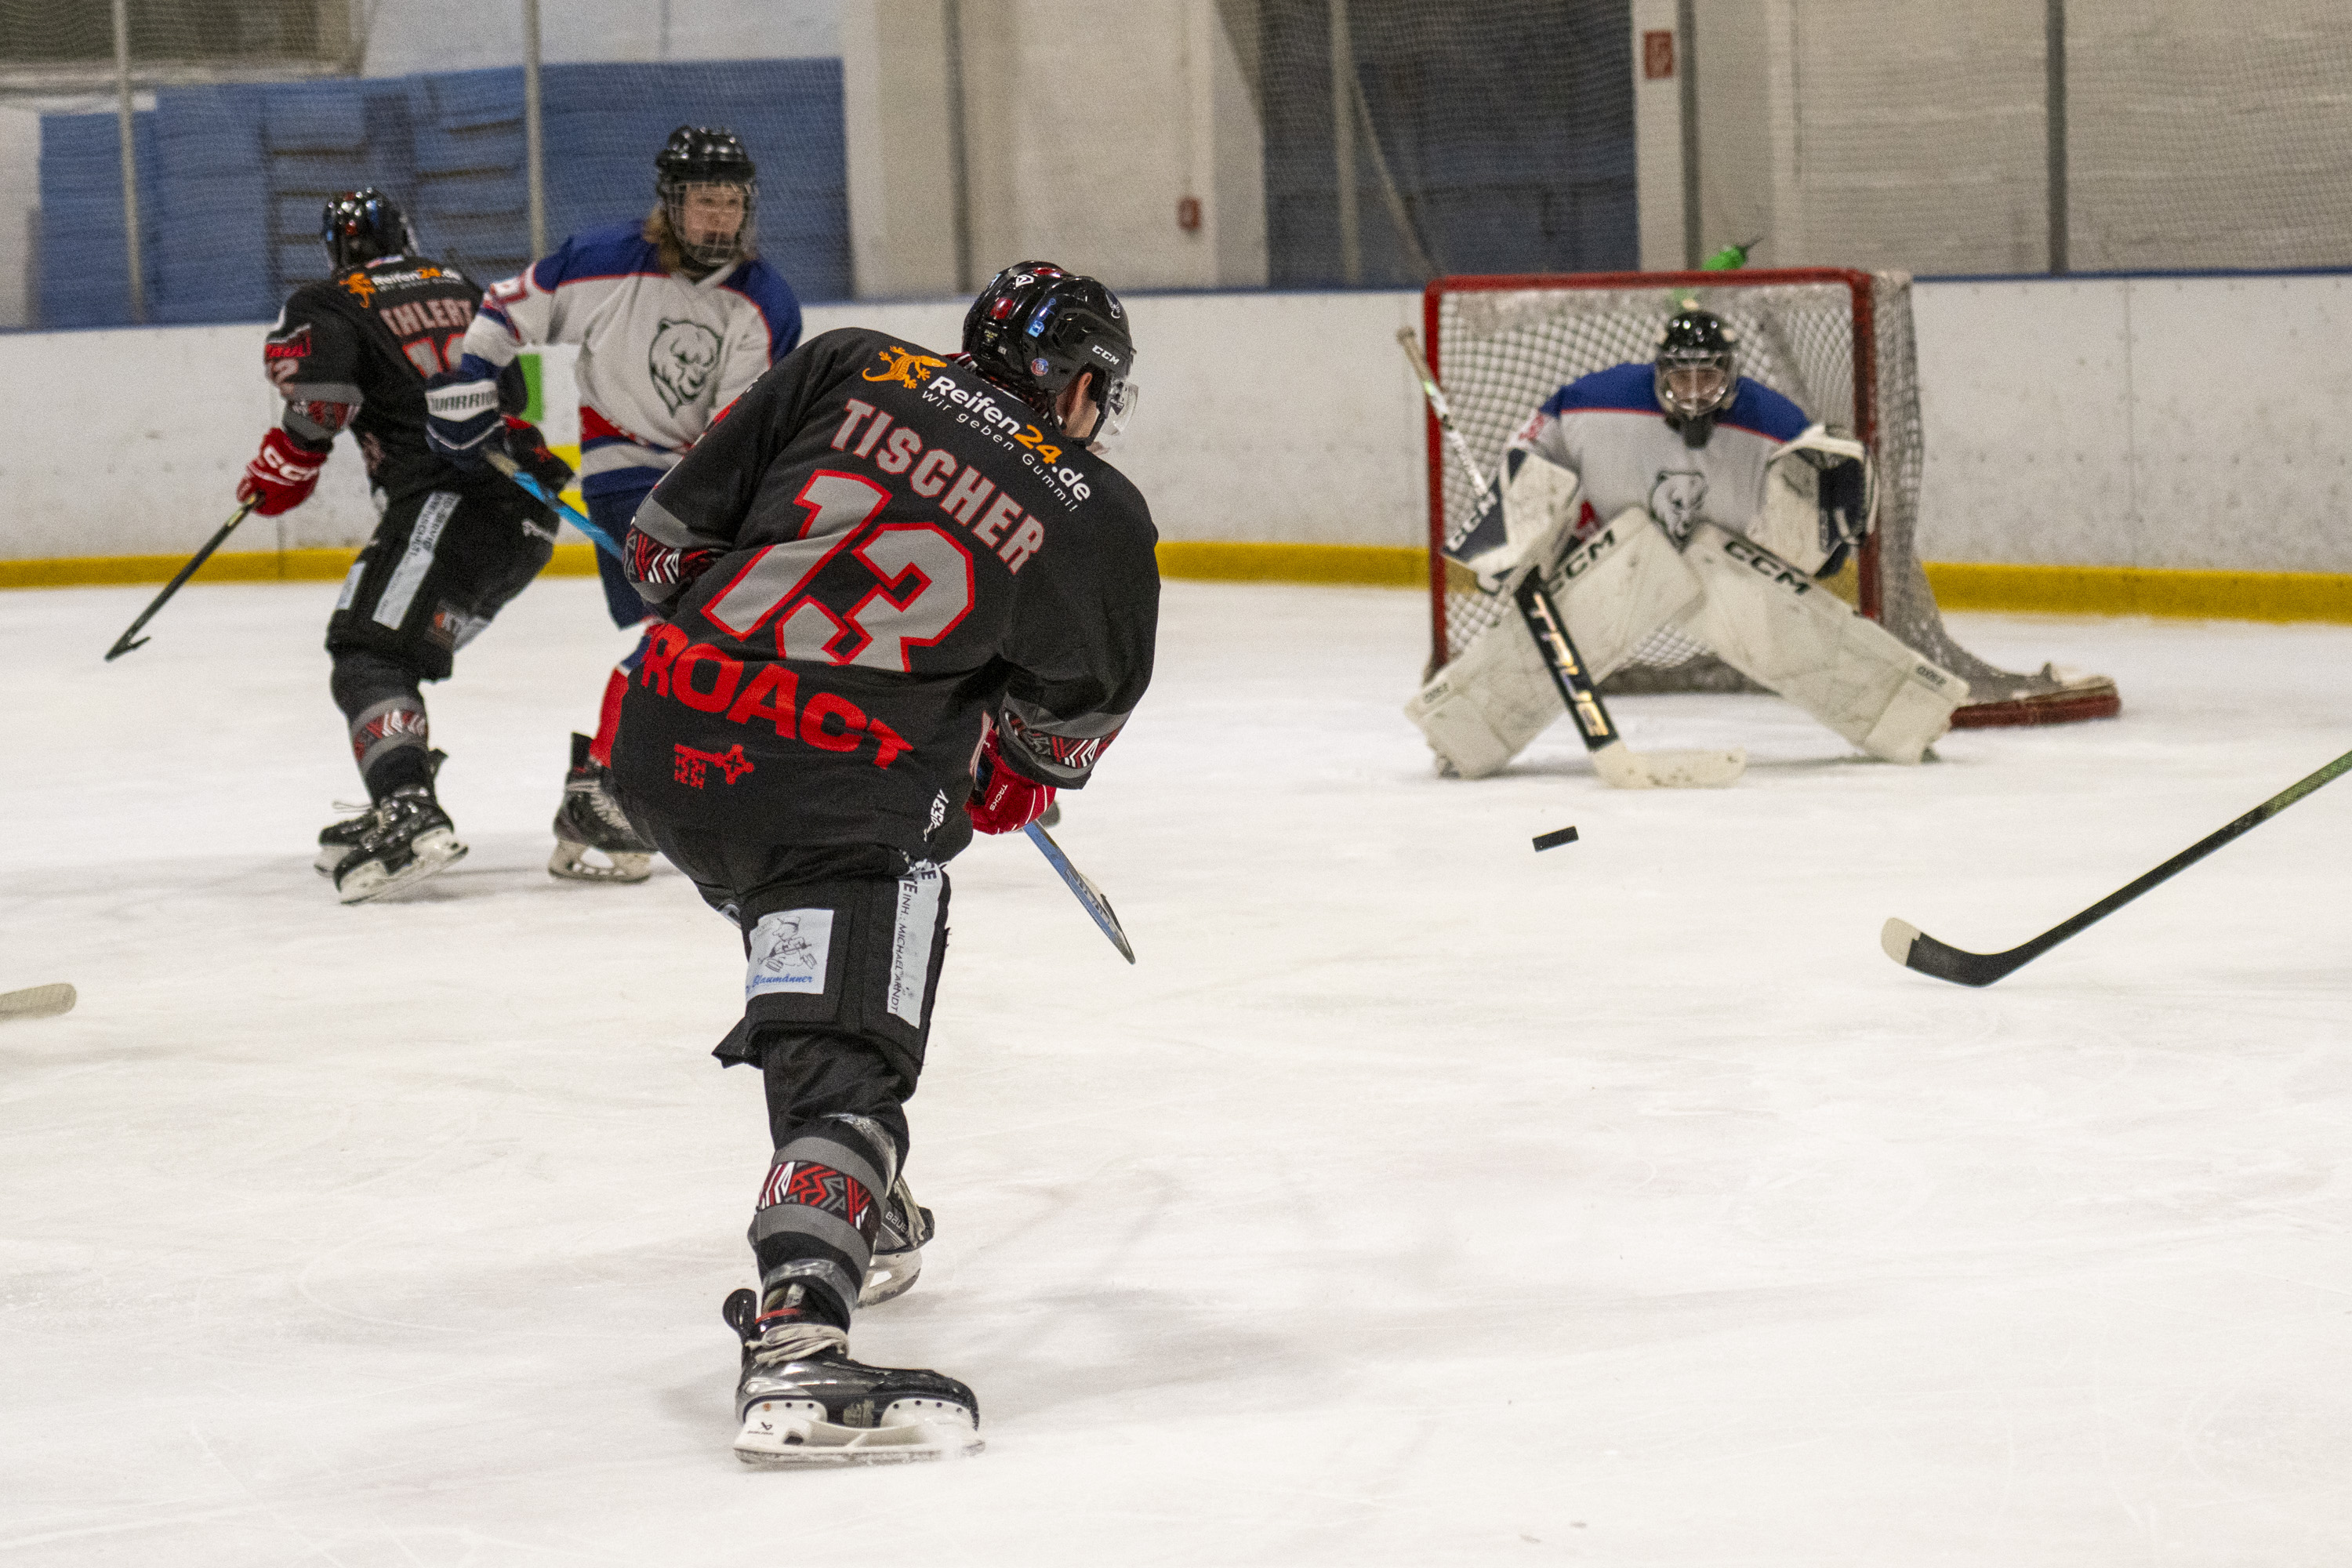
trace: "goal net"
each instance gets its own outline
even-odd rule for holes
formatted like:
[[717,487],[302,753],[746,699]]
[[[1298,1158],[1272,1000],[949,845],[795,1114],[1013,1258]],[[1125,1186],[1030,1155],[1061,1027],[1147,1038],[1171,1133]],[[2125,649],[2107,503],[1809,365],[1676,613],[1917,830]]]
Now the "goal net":
[[[1439,278],[1424,289],[1424,327],[1432,359],[1464,438],[1484,473],[1496,472],[1503,448],[1540,402],[1567,381],[1615,364],[1652,360],[1664,321],[1687,299],[1717,314],[1739,335],[1738,372],[1787,395],[1815,420],[1851,430],[1876,453],[1879,517],[1873,537],[1829,585],[1916,649],[1969,682],[1972,700],[1953,718],[1958,727],[2069,721],[2114,714],[2120,705],[2113,683],[2104,678],[2002,671],[1956,645],[1943,624],[1916,550],[1924,447],[1907,273],[1804,268],[1723,272]],[[1429,421],[1432,668],[1443,665],[1511,608],[1506,595],[1487,591],[1440,551],[1449,524],[1462,522],[1475,501],[1471,482],[1432,416]],[[1670,628],[1654,635],[1601,689],[1609,692],[1756,689],[1699,643]]]

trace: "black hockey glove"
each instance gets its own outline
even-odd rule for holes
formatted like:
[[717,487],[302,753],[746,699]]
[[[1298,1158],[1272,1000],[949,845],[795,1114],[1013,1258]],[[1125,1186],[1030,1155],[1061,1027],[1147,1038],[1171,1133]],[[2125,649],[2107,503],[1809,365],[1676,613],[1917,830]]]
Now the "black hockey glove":
[[571,465],[549,448],[539,427],[512,415],[502,416],[502,437],[505,450],[521,470],[539,482],[551,496],[562,492],[570,483],[574,472]]

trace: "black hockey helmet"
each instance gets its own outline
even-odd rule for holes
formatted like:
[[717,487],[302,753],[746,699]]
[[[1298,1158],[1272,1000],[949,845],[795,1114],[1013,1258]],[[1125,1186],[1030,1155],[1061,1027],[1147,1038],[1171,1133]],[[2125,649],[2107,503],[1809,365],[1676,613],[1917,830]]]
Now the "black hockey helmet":
[[338,195],[326,202],[321,216],[321,238],[332,268],[339,272],[381,258],[415,254],[416,247],[414,231],[402,209],[380,190],[369,186]]
[[[716,268],[746,254],[754,227],[757,191],[756,165],[735,133],[727,129],[680,125],[673,131],[656,160],[657,195],[681,251],[698,265]],[[689,245],[685,221],[686,195],[691,186],[729,184],[742,188],[743,221],[734,235],[722,241]]]
[[1079,374],[1092,370],[1099,419],[1087,439],[1101,442],[1116,435],[1133,413],[1139,390],[1129,377],[1136,351],[1121,301],[1100,281],[1043,261],[1024,261],[1000,272],[971,303],[963,324],[962,347],[982,372],[1024,397],[1049,417],[1055,399]]
[[1737,382],[1736,348],[1738,335],[1717,315],[1686,300],[1661,331],[1655,361],[1654,394],[1661,407],[1675,421],[1705,421],[1727,407],[1735,396]]

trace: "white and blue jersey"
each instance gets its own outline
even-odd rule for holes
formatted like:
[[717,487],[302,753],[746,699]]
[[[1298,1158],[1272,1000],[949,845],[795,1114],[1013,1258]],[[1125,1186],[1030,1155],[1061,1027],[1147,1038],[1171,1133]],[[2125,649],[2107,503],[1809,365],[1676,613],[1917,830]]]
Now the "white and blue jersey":
[[658,247],[634,224],[617,224],[574,235],[520,275],[492,286],[467,334],[464,352],[496,372],[527,344],[578,342],[583,490],[587,497],[646,490],[683,457],[722,409],[799,342],[802,322],[798,302],[782,276],[761,259],[737,260],[698,279],[664,270]]
[[1813,423],[1791,399],[1742,376],[1730,405],[1718,414],[1706,445],[1692,449],[1668,423],[1656,397],[1654,365],[1637,362],[1594,372],[1561,387],[1543,404],[1513,440],[1580,476],[1576,531],[1580,537],[1630,506],[1643,506],[1679,541],[1700,520],[1745,534],[1763,510],[1767,461],[1777,449]]

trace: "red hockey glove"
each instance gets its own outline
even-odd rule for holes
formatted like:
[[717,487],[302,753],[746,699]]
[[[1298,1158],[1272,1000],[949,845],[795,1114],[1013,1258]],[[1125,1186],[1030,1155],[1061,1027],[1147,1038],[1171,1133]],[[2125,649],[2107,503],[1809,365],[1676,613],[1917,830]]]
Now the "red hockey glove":
[[966,805],[975,830],[984,834],[1002,834],[1019,831],[1038,819],[1055,798],[1055,787],[1031,781],[1003,763],[996,733],[992,730],[983,746],[975,773],[974,790]]
[[275,516],[299,506],[310,496],[331,448],[307,448],[281,428],[273,427],[265,434],[257,456],[247,465],[236,494],[240,501],[253,502],[259,515]]

